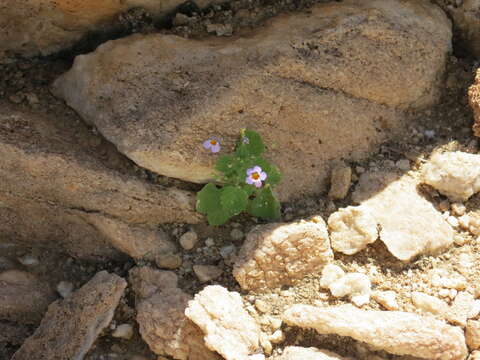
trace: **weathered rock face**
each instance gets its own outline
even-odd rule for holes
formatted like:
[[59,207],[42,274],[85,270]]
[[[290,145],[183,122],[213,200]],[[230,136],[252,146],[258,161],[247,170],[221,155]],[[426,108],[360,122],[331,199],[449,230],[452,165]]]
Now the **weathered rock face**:
[[55,300],[55,294],[48,284],[35,276],[29,273],[17,270],[9,270],[0,273],[0,320],[4,320],[13,321],[22,324],[38,324],[47,310],[48,305]]
[[453,242],[453,230],[431,203],[417,192],[418,181],[407,175],[401,177],[395,173],[371,172],[362,174],[353,196],[353,201],[361,204],[363,208],[367,209],[380,226],[380,240],[384,242],[390,252],[398,259],[404,261],[409,261],[421,254],[435,254],[447,249]]
[[91,347],[98,336],[106,326],[108,326],[114,314],[116,308],[127,284],[125,280],[113,274],[103,271],[96,274],[88,283],[65,299],[57,301],[50,305],[48,310],[40,325],[32,336],[28,338],[11,359],[15,360],[32,359],[32,353],[39,360],[59,360],[82,359]]
[[284,320],[287,324],[307,328],[312,328],[321,334],[337,334],[341,336],[348,336],[396,355],[410,355],[421,358],[433,360],[464,360],[467,354],[464,334],[460,328],[447,325],[443,322],[430,317],[424,317],[411,313],[395,311],[367,311],[358,309],[350,305],[322,308],[304,305],[294,305],[284,313]]
[[200,183],[211,180],[216,156],[201,148],[203,141],[215,135],[221,137],[223,151],[231,151],[241,128],[251,128],[260,132],[268,145],[276,150],[268,154],[285,175],[278,192],[282,200],[319,192],[326,186],[331,159],[361,157],[403,124],[401,108],[426,106],[434,101],[450,44],[451,33],[449,21],[439,8],[426,2],[398,2],[393,0],[361,2],[349,1],[314,6],[308,14],[297,14],[276,18],[260,31],[235,40],[217,39],[198,41],[165,35],[134,36],[102,45],[93,54],[78,56],[72,69],[54,83],[54,92],[65,100],[88,122],[94,124],[105,137],[136,163],[160,174]]
[[[0,61],[3,56],[20,54],[26,56],[47,55],[68,48],[89,32],[111,29],[119,14],[133,8],[141,7],[146,9],[152,16],[159,17],[175,9],[184,0],[104,0],[100,1],[90,0],[24,0],[19,2],[5,1],[0,4]],[[207,5],[211,1],[201,0],[195,2],[201,6]]]
[[458,152],[435,153],[422,170],[422,180],[427,184],[431,186],[446,196],[453,201],[467,201],[471,196],[480,191],[480,155],[466,153],[457,151]]
[[153,254],[174,249],[165,235],[154,229],[157,224],[173,222],[195,222],[199,219],[194,210],[194,195],[174,188],[164,188],[139,180],[128,171],[109,168],[97,155],[95,147],[80,142],[91,137],[83,126],[75,122],[75,118],[69,117],[58,119],[17,111],[5,103],[0,103],[0,108],[5,111],[0,113],[0,180],[2,184],[0,191],[0,242],[13,241],[29,245],[40,245],[63,250],[80,257],[115,256],[115,248],[137,258],[149,253]]
[[137,319],[142,337],[153,352],[159,355],[168,355],[180,360],[216,360],[221,358],[205,346],[202,333],[198,327],[185,316],[185,310],[192,297],[177,287],[177,277],[174,272],[156,270],[146,267],[137,267],[130,271],[130,281],[133,286],[136,296]]
[[256,352],[259,346],[260,329],[253,318],[247,313],[243,306],[240,294],[235,292],[231,292],[219,285],[208,286],[199,293],[195,295],[195,298],[189,302],[188,307],[185,311],[185,315],[197,325],[199,326],[205,335],[204,339],[208,348],[219,353],[227,360],[247,360],[249,356]]
[[332,352],[324,350],[320,350],[315,348],[305,348],[293,346],[287,346],[284,350],[281,356],[274,359],[279,360],[346,360],[346,358],[340,356]]
[[476,136],[480,137],[480,68],[476,74],[474,84],[471,85],[468,91],[469,103],[473,111],[475,122],[473,126],[473,129]]
[[333,253],[330,247],[330,243],[325,223],[322,218],[316,217],[310,220],[286,224],[270,224],[257,227],[249,233],[238,255],[232,273],[243,289],[269,289],[284,285],[289,285],[315,271],[321,271],[324,266],[333,260]]

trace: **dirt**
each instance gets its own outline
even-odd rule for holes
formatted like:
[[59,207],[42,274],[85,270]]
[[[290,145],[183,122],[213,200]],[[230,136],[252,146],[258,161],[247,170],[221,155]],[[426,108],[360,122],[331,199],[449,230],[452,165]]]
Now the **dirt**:
[[[408,133],[405,137],[383,144],[375,155],[361,162],[348,164],[353,168],[352,190],[361,172],[376,169],[392,168],[399,159],[409,159],[414,172],[436,148],[479,153],[479,143],[470,130],[473,120],[466,96],[466,90],[473,80],[473,72],[477,64],[461,50],[450,57],[443,96],[436,107],[410,113],[411,121]],[[182,251],[183,264],[176,272],[183,290],[193,295],[206,285],[199,282],[191,269],[194,264],[216,265],[223,269],[223,275],[211,283],[223,285],[230,290],[241,292],[248,309],[252,310],[256,299],[266,300],[272,307],[266,314],[252,313],[263,324],[267,316],[277,316],[288,306],[294,303],[321,304],[329,305],[347,303],[347,299],[336,299],[319,286],[319,273],[314,273],[292,287],[261,294],[243,292],[233,278],[231,260],[220,255],[221,247],[232,245],[238,250],[244,240],[230,237],[232,229],[240,230],[245,234],[261,221],[245,216],[239,216],[224,226],[216,228],[202,224],[194,226],[174,224],[163,227],[177,241],[182,234],[190,229],[195,230],[201,239],[192,251]],[[375,290],[395,290],[400,310],[414,311],[409,295],[411,291],[421,291],[434,295],[438,292],[430,282],[434,269],[445,269],[449,273],[460,272],[471,284],[475,284],[480,275],[480,243],[467,233],[459,232],[458,236],[464,238],[465,244],[461,246],[456,245],[440,256],[424,256],[409,264],[404,264],[390,255],[383,244],[378,241],[353,257],[335,253],[335,262],[347,272],[357,271],[368,274]],[[307,11],[311,3],[327,1],[289,1],[240,0],[201,11],[192,4],[180,7],[180,12],[188,17],[175,16],[155,25],[147,13],[137,9],[121,16],[118,21],[123,27],[122,36],[132,32],[160,32],[195,38],[216,35],[207,33],[207,24],[230,24],[234,35],[262,25],[263,21],[282,12]],[[80,118],[63,103],[51,95],[49,87],[53,80],[71,66],[73,56],[89,50],[104,38],[89,37],[70,51],[48,58],[22,59],[7,65],[0,65],[0,99],[7,99],[17,107],[59,118],[67,118],[80,123]],[[54,288],[61,281],[71,281],[77,289],[101,269],[126,277],[129,270],[136,265],[135,261],[91,263],[75,259],[51,249],[5,247],[1,246],[1,257],[12,260],[17,268],[25,269],[49,280]],[[156,358],[141,339],[135,322],[134,295],[130,288],[116,312],[114,324],[128,323],[134,325],[135,335],[131,340],[114,339],[107,330],[85,358],[90,360],[111,359],[152,359]],[[114,147],[99,136],[94,129],[86,126],[80,142],[95,143],[105,162],[117,170],[133,173],[151,182],[197,190],[199,186],[159,176],[140,168],[117,152]],[[353,340],[332,336],[320,336],[313,332],[284,327],[287,340],[274,348],[273,353],[287,345],[314,346],[335,351],[340,354],[363,358],[373,352]],[[338,208],[352,204],[351,193],[344,200],[332,202],[326,194],[282,205],[282,219],[288,221],[319,214],[325,219]],[[20,345],[0,343],[0,359],[8,359]],[[34,255],[40,262],[35,266],[22,266],[16,259],[26,254]],[[470,210],[480,210],[480,194],[465,203]],[[466,270],[458,266],[460,258],[470,257],[473,265]],[[437,206],[446,198],[434,193],[430,200]],[[364,308],[381,309],[373,300]],[[397,357],[378,352],[383,358],[393,359]],[[207,238],[213,239],[214,245],[204,245]]]

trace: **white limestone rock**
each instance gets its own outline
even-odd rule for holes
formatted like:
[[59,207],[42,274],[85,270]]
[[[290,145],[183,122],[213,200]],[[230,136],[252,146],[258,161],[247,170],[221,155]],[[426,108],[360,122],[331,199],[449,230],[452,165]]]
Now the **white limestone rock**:
[[373,347],[398,355],[408,355],[431,360],[464,360],[467,355],[464,333],[460,328],[447,325],[440,320],[411,313],[395,311],[369,311],[358,309],[351,305],[346,305],[324,308],[305,305],[294,305],[285,312],[283,318],[288,325],[314,329],[321,334],[336,334],[342,336],[348,336],[356,340],[364,342]]
[[347,358],[341,356],[329,351],[325,350],[320,350],[312,347],[310,348],[306,348],[294,346],[287,346],[283,351],[282,355],[276,358],[276,360],[347,360]]
[[349,207],[341,209],[330,216],[328,220],[328,224],[331,242],[333,249],[348,255],[352,255],[362,250],[368,245],[376,241],[378,237],[377,223],[368,210],[362,207]]
[[349,273],[334,282],[330,284],[329,288],[333,296],[338,297],[349,296],[351,300],[354,304],[358,306],[362,306],[370,302],[371,288],[371,283],[367,275],[359,273]]
[[222,355],[227,360],[244,360],[248,359],[249,355],[254,355],[259,346],[260,334],[260,330],[254,319],[244,309],[240,295],[235,292],[231,292],[219,285],[206,286],[202,291],[195,295],[194,300],[190,300],[184,314],[190,319],[203,331],[205,343],[210,350],[215,351]]
[[467,201],[471,196],[480,191],[480,155],[471,154],[457,151],[455,152],[437,153],[433,155],[428,163],[423,167],[422,172],[423,181],[448,197],[452,201]]
[[341,267],[337,265],[333,264],[327,264],[322,271],[322,274],[320,280],[320,286],[323,288],[329,288],[331,284],[343,277],[345,273]]
[[324,266],[333,260],[333,253],[331,249],[325,222],[321,217],[315,217],[309,220],[290,223],[281,223],[264,225],[254,228],[247,236],[234,264],[233,275],[244,290],[253,290],[273,288],[284,285],[290,285],[310,273],[321,271]]

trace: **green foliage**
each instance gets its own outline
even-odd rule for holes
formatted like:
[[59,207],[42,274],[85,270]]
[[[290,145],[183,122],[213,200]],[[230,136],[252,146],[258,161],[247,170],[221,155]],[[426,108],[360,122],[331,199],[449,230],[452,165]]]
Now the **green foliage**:
[[[219,180],[224,186],[219,188],[213,183],[206,184],[197,195],[197,211],[207,216],[208,221],[210,225],[222,225],[233,216],[245,211],[254,216],[266,219],[278,219],[280,215],[280,202],[275,198],[272,188],[281,181],[281,174],[278,168],[267,161],[261,156],[265,151],[265,146],[260,135],[256,132],[251,130],[242,130],[233,155],[222,155],[218,158],[215,168],[221,175]],[[262,175],[267,177],[261,181]],[[253,171],[256,169],[261,171]],[[250,175],[246,172],[250,171]]]

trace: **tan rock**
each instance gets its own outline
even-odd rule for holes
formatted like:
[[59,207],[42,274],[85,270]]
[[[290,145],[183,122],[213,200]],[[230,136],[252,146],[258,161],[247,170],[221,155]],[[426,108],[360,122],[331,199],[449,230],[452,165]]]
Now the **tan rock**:
[[[118,28],[117,16],[130,9],[142,7],[148,11],[153,17],[158,18],[172,11],[184,1],[178,0],[163,0],[159,1],[151,0],[104,0],[100,1],[90,0],[26,0],[12,4],[7,2],[0,4],[0,62],[2,56],[21,55],[28,56],[47,55],[70,47],[78,41],[89,32],[110,31]],[[206,0],[200,0],[195,3],[201,6],[206,6],[210,2]]]
[[233,274],[243,289],[259,289],[274,288],[282,285],[291,284],[314,271],[321,271],[322,267],[333,260],[333,253],[330,248],[330,244],[325,223],[319,216],[310,220],[291,223],[262,225],[252,230],[247,236],[234,265]]
[[[473,126],[474,134],[480,138],[480,70],[477,71],[475,78],[475,82],[469,87],[468,92],[469,104],[473,111],[475,122]],[[479,4],[480,7],[480,1]],[[480,48],[479,51],[480,53]]]
[[185,316],[185,310],[192,297],[177,287],[177,277],[174,272],[157,270],[147,267],[138,267],[131,270],[129,279],[136,295],[137,320],[141,336],[155,354],[162,355],[167,355],[180,360],[213,360],[220,358],[205,347],[201,330]]
[[376,241],[378,237],[377,223],[368,210],[360,206],[358,207],[349,206],[341,209],[331,215],[328,220],[328,224],[332,248],[345,254],[352,255],[364,249],[367,245]]
[[320,286],[323,288],[329,288],[331,284],[343,277],[345,273],[342,268],[337,265],[332,264],[328,264],[323,268],[322,273],[320,280]]
[[413,292],[411,296],[412,302],[419,310],[443,317],[449,312],[449,308],[448,304],[441,300],[436,297],[420,292]]
[[467,325],[467,320],[471,311],[475,304],[475,300],[473,295],[465,291],[462,291],[457,294],[450,308],[447,319],[452,323],[464,327]]
[[349,273],[329,285],[330,293],[335,297],[341,297],[348,296],[354,304],[358,306],[362,306],[370,302],[371,287],[371,283],[367,275],[360,273]]
[[55,300],[56,297],[54,292],[46,282],[34,275],[20,270],[8,270],[0,273],[0,320],[6,320],[23,324],[38,324],[47,310],[48,305]]
[[428,163],[422,168],[422,174],[423,182],[431,186],[448,197],[453,201],[467,201],[471,196],[480,191],[480,155],[471,154],[457,151],[456,152],[436,153],[432,156]]
[[321,334],[334,334],[351,337],[356,340],[364,342],[373,347],[398,355],[410,355],[431,360],[462,360],[468,355],[463,332],[460,328],[447,325],[443,322],[430,317],[420,316],[412,313],[393,311],[371,311],[361,310],[349,305],[323,308],[304,305],[293,305],[284,314],[284,320],[287,324],[307,328],[312,328]]
[[330,188],[328,196],[333,199],[344,199],[347,195],[350,188],[352,175],[352,171],[351,167],[345,164],[339,164],[334,167],[332,171],[330,182]]
[[470,212],[469,214],[468,229],[473,235],[480,236],[480,214],[479,210],[474,212]]
[[287,346],[283,351],[282,355],[275,358],[277,360],[346,360],[346,358],[329,351],[325,350],[321,350],[314,348],[305,348],[294,346]]
[[[195,199],[194,194],[186,191],[158,186],[138,179],[128,163],[117,151],[97,138],[74,115],[45,116],[33,113],[27,109],[20,111],[0,100],[0,180],[2,184],[0,191],[0,231],[5,237],[19,244],[29,246],[39,246],[68,252],[77,257],[91,258],[120,256],[118,249],[136,258],[169,248],[165,236],[156,230],[159,223],[186,222],[198,222],[199,218],[194,209]],[[98,154],[105,151],[109,161]]]
[[267,156],[281,168],[284,178],[277,190],[282,201],[324,191],[328,182],[330,163],[342,157],[346,160],[362,157],[403,125],[404,114],[398,108],[427,106],[436,99],[450,46],[451,31],[448,19],[438,8],[425,2],[401,2],[390,0],[363,2],[350,0],[316,5],[306,14],[299,13],[278,17],[245,38],[192,40],[169,35],[137,35],[103,44],[92,54],[78,56],[72,69],[55,82],[54,91],[125,154],[139,165],[160,174],[200,183],[211,180],[216,157],[201,147],[203,142],[212,136],[221,137],[223,151],[231,151],[241,128],[248,127],[260,132],[268,145],[276,148]]
[[182,264],[183,262],[182,257],[178,254],[170,254],[166,253],[168,254],[161,254],[156,257],[155,260],[156,265],[160,268],[171,269],[175,269],[179,268]]
[[82,359],[91,347],[104,328],[108,326],[113,317],[116,308],[127,284],[124,280],[116,275],[101,271],[94,276],[90,281],[66,299],[59,300],[50,305],[46,314],[41,323],[32,336],[28,338],[12,358],[12,360],[31,360],[33,353],[37,360],[55,360]]
[[431,203],[419,194],[417,190],[418,182],[408,175],[401,176],[395,173],[372,172],[362,174],[353,196],[353,201],[359,203],[368,210],[380,225],[380,238],[395,257],[403,261],[410,261],[419,255],[428,254],[437,254],[447,249],[453,244],[454,238],[453,230]]
[[480,360],[480,351],[473,351],[468,358],[468,360]]
[[223,270],[220,268],[216,266],[210,265],[193,265],[193,270],[200,282],[204,283],[218,278],[223,274]]
[[399,309],[399,306],[397,302],[396,297],[397,295],[395,291],[388,290],[390,291],[374,291],[372,294],[372,298],[378,303],[384,307],[385,309],[394,311]]
[[465,337],[466,335],[466,342],[470,350],[476,350],[480,349],[480,321],[476,320],[469,320],[467,323]]
[[240,295],[235,292],[230,292],[221,286],[217,285],[208,286],[195,296],[194,300],[189,302],[188,307],[185,311],[185,315],[201,328],[205,335],[204,339],[208,348],[219,353],[227,360],[246,360],[250,354],[254,354],[259,345],[260,330],[252,317],[244,309]]

